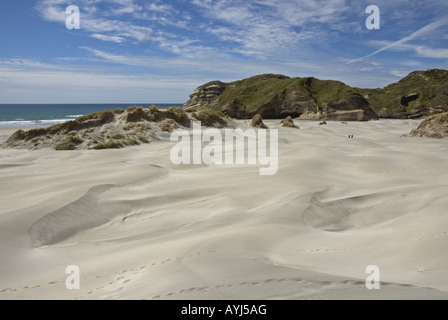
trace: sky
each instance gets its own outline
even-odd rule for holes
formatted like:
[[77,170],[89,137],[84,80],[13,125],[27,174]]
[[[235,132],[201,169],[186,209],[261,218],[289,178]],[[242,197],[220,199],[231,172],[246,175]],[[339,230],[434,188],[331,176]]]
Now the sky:
[[[185,103],[196,87],[213,80],[229,82],[265,73],[283,74],[288,76],[338,80],[352,86],[366,88],[380,88],[397,81],[412,71],[436,68],[448,69],[448,0],[409,1],[405,0],[205,0],[108,0],[0,0],[0,103]],[[72,5],[79,8],[79,29],[66,27],[73,26],[72,11],[66,12],[67,7]],[[378,6],[380,19],[372,21],[366,8],[371,5]],[[366,26],[366,21],[379,24],[379,29],[371,29]]]

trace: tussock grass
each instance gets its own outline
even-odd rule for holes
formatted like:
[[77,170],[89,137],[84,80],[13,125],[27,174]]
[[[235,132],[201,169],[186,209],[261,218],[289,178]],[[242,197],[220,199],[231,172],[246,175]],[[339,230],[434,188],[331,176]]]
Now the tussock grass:
[[77,145],[82,144],[84,141],[80,138],[76,136],[68,136],[59,144],[57,145],[55,149],[59,151],[75,150]]
[[209,127],[215,127],[220,128],[226,125],[226,120],[225,122],[226,116],[222,113],[209,108],[202,108],[201,110],[197,112],[192,114],[193,117],[200,121],[201,121],[202,125]]

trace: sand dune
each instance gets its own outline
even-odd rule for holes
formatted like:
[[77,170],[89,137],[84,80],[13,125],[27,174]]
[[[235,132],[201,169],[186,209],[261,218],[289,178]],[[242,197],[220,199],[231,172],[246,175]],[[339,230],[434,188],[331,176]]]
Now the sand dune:
[[[173,143],[166,140],[120,150],[58,152],[53,150],[0,150],[0,299],[448,299],[448,257],[445,253],[448,239],[448,198],[447,140],[399,137],[417,126],[420,122],[386,120],[364,123],[329,122],[325,127],[315,122],[297,121],[300,130],[281,127],[279,121],[264,121],[268,126],[279,130],[279,170],[275,176],[259,176],[259,165],[172,165],[169,156]],[[65,267],[76,264],[81,269],[81,290],[66,290]],[[377,265],[381,271],[381,290],[366,290],[366,270],[368,265]],[[12,130],[0,129],[1,143]],[[238,126],[245,128],[250,121],[239,121]]]

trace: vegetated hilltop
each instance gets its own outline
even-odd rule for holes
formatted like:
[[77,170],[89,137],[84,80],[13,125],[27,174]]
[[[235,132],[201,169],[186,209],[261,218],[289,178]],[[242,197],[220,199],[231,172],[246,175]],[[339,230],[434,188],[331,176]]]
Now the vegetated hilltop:
[[448,111],[448,70],[433,69],[425,71],[416,71],[411,73],[401,80],[382,89],[362,89],[361,91],[373,110],[381,117],[385,118],[412,119],[422,118],[432,114]]
[[200,120],[205,126],[222,127],[226,125],[227,121],[226,117],[222,114],[209,109],[204,110],[200,109],[193,113],[187,114],[183,108],[176,108],[160,109],[153,106],[146,108],[134,106],[126,110],[118,109],[113,111],[108,110],[87,115],[74,120],[46,128],[31,129],[27,131],[18,130],[4,143],[0,147],[4,148],[25,149],[33,150],[45,148],[50,148],[58,150],[98,149],[113,149],[145,143],[160,139],[161,132],[171,132],[176,129],[190,126],[190,119]]
[[183,108],[200,107],[208,107],[235,118],[248,119],[259,113],[264,119],[282,119],[288,116],[295,118],[314,120],[365,121],[380,118],[416,118],[423,117],[436,112],[448,111],[448,71],[444,70],[415,71],[397,83],[390,85],[383,89],[367,89],[353,88],[339,81],[327,80],[320,80],[312,77],[304,78],[292,78],[281,75],[265,74],[230,83],[225,83],[218,81],[213,81],[198,87]]

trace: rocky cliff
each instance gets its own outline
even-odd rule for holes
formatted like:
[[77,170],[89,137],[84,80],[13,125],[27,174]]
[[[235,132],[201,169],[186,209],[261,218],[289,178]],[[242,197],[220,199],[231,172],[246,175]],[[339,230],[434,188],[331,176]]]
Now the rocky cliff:
[[339,81],[321,80],[312,77],[304,78],[290,78],[282,75],[266,74],[230,83],[225,83],[218,81],[211,82],[197,88],[184,107],[208,107],[214,109],[234,118],[243,119],[249,119],[258,113],[265,119],[284,118],[288,116],[296,118],[315,120],[364,121],[380,118],[421,118],[435,112],[448,111],[448,70],[429,70],[425,71],[414,72],[402,80],[383,89],[365,89],[353,88]]
[[411,131],[410,136],[415,137],[441,138],[448,137],[448,112],[446,113],[439,114],[429,117],[422,122],[418,128]]

